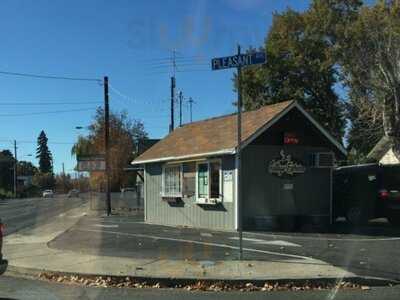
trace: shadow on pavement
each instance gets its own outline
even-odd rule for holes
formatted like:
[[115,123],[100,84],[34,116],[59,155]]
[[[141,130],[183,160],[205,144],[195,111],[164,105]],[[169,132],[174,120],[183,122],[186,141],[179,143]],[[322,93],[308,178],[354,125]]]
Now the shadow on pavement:
[[354,235],[376,237],[400,237],[400,227],[395,226],[389,223],[388,223],[386,219],[378,219],[376,220],[370,220],[367,224],[357,225],[353,225],[345,221],[337,221],[330,225],[295,224],[290,230],[286,230],[281,228],[274,230],[248,230],[248,232],[256,232],[262,233],[291,235],[302,234],[325,234],[348,235]]

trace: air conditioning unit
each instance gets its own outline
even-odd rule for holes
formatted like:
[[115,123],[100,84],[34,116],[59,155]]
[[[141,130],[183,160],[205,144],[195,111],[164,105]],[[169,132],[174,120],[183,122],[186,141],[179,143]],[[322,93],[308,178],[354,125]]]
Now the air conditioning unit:
[[321,152],[317,153],[314,153],[310,154],[309,161],[309,167],[314,168],[330,168],[334,167],[335,163],[335,158],[333,153],[329,152]]
[[210,198],[212,199],[206,198],[200,198],[196,200],[196,204],[203,205],[215,205],[219,203],[221,201],[218,199]]

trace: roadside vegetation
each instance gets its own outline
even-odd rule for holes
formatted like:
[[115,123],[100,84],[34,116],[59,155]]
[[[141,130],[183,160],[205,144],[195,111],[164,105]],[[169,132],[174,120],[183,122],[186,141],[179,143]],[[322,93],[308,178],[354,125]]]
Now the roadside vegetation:
[[[147,139],[148,135],[142,122],[129,118],[127,112],[124,111],[120,112],[110,112],[110,149],[111,191],[115,191],[119,192],[121,187],[128,186],[136,183],[135,176],[130,175],[123,169],[129,166],[131,161],[135,158],[138,143]],[[71,154],[78,156],[98,156],[104,154],[104,109],[99,107],[96,112],[91,125],[88,128],[88,134],[79,136],[77,143],[72,147]],[[97,191],[103,191],[105,183],[104,172],[91,172],[90,177],[90,188]]]
[[[350,154],[347,162],[354,163],[366,162],[366,156],[373,146],[385,135],[394,141],[397,151],[396,155],[400,156],[400,46],[400,2],[393,0],[380,0],[370,6],[358,0],[334,0],[332,1],[313,1],[308,10],[301,12],[290,9],[274,15],[272,25],[266,37],[264,46],[267,56],[267,61],[265,65],[246,68],[243,73],[244,104],[246,109],[253,109],[263,105],[288,100],[297,100],[315,116],[317,120],[337,138],[344,141]],[[235,85],[237,77],[233,78]]]

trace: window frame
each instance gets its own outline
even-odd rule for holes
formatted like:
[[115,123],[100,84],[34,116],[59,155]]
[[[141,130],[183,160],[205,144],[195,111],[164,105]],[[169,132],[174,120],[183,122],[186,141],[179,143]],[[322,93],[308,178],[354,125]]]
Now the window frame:
[[[222,201],[223,197],[223,191],[222,164],[222,160],[220,159],[208,159],[210,160],[201,161],[197,161],[196,164],[196,169],[195,200],[196,202],[203,203],[205,199]],[[213,197],[213,198],[210,197],[211,193],[211,183],[210,164],[214,162],[218,162],[220,166],[219,173],[219,185],[220,189],[218,198]],[[206,197],[199,197],[199,190],[198,177],[199,165],[203,165],[201,164],[207,164],[208,168],[207,172],[208,176],[208,196]]]
[[[164,164],[162,168],[162,188],[161,193],[162,197],[169,198],[182,198],[183,181],[183,164],[181,163],[175,163],[167,164],[169,163],[165,164]],[[175,194],[168,193],[165,193],[165,170],[168,168],[172,168],[175,167],[179,167],[179,177],[180,179],[179,184],[179,188],[180,192]]]
[[[307,167],[314,169],[321,169],[334,168],[335,166],[336,161],[334,153],[331,151],[319,151],[317,152],[313,152],[308,154],[307,161]],[[321,166],[320,163],[320,155],[326,155],[329,154],[332,158],[332,166]],[[311,165],[310,163],[311,157],[313,157],[313,161]]]

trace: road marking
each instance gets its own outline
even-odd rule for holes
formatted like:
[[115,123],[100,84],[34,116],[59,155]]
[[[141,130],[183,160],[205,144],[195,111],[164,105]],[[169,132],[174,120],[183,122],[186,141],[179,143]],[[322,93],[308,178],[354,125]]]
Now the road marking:
[[111,228],[117,228],[120,226],[118,225],[114,225],[98,224],[92,224],[92,226],[96,227]]
[[318,237],[308,236],[283,235],[275,234],[253,233],[248,232],[246,234],[250,235],[266,237],[277,238],[285,238],[309,240],[317,240],[322,241],[320,240],[333,241],[344,241],[365,242],[384,241],[395,241],[400,240],[400,237],[386,238],[336,238],[322,235]]
[[[204,242],[193,240],[180,239],[164,237],[155,236],[151,235],[139,234],[127,233],[111,231],[106,231],[86,229],[76,229],[76,231],[90,232],[114,234],[140,238],[146,238],[160,240],[166,240],[176,242],[190,243],[216,247],[232,249],[239,250],[239,247],[225,244],[221,244],[208,242]],[[284,257],[287,257],[295,259],[299,259],[309,261],[316,261],[313,258],[305,256],[291,254],[287,254],[283,253],[270,251],[251,248],[245,248],[244,246],[243,250],[249,252],[261,253],[266,254]]]
[[87,215],[86,213],[79,213],[81,214],[69,215],[66,217],[70,218],[80,218]]
[[200,235],[204,237],[211,237],[214,236],[210,233],[205,233],[201,232]]
[[[249,238],[243,238],[244,241],[247,241],[255,243],[255,244],[266,245],[284,246],[291,247],[301,247],[301,245],[285,241],[281,240],[277,240],[269,241],[259,239]],[[240,238],[236,237],[231,237],[228,239],[237,240]]]
[[[244,232],[244,234],[255,236],[274,238],[286,239],[291,238],[289,239],[310,240],[317,240],[322,241],[320,240],[339,241],[350,241],[363,242],[384,241],[395,241],[400,240],[400,237],[376,238],[341,238],[327,237],[322,235],[318,237],[306,236],[296,236],[292,235],[274,234],[263,233],[249,232]],[[128,224],[144,224],[148,225],[149,223],[141,221],[124,221],[108,220],[96,218],[89,218],[86,220],[94,220],[98,221],[100,220],[105,223]],[[160,225],[163,226],[169,226],[167,225]],[[174,227],[176,226],[171,226]]]
[[127,221],[109,220],[101,218],[95,218],[89,217],[85,220],[92,221],[100,221],[104,223],[108,223],[125,224],[146,224],[145,222],[141,221]]

